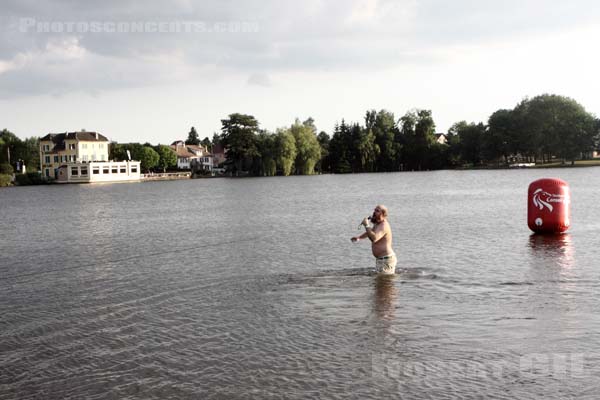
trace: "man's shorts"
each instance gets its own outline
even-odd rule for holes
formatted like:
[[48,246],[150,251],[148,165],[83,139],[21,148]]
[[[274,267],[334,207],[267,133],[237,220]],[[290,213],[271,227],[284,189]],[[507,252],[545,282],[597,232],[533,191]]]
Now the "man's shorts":
[[383,274],[395,274],[395,270],[397,262],[397,259],[395,253],[385,256],[376,258],[376,272]]

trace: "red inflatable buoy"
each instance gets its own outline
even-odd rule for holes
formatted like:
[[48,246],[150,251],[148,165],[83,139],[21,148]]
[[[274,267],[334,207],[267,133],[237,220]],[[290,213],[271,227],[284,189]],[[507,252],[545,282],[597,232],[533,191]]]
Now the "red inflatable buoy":
[[570,225],[570,190],[568,184],[563,180],[556,178],[545,178],[534,181],[529,185],[528,194],[528,225],[531,230],[537,233],[561,233],[566,231]]

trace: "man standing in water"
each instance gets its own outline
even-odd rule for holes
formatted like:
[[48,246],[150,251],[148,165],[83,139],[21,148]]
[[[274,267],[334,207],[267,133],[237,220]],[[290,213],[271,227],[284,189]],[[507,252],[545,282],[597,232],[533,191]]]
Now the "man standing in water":
[[382,205],[377,205],[374,210],[371,219],[373,227],[370,226],[368,218],[364,218],[361,224],[365,227],[366,232],[359,236],[352,237],[350,241],[355,242],[368,237],[372,243],[372,252],[376,260],[376,269],[378,273],[387,274],[394,274],[397,261],[396,256],[392,248],[392,233],[390,225],[387,220],[388,212],[386,207]]

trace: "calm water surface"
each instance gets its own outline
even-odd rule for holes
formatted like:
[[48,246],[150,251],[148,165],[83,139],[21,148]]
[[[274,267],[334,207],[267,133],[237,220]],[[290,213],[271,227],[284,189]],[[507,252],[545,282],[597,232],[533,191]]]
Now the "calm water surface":
[[[6,188],[0,191],[0,399],[262,399],[497,398],[596,398],[600,390],[600,269],[598,260],[600,168],[531,171],[458,171],[301,177],[197,180],[147,183]],[[563,236],[532,236],[526,226],[526,199],[528,183],[542,177],[559,177],[571,184],[573,228]],[[388,205],[399,262],[395,277],[376,278],[368,242],[350,243],[360,221],[378,202]]]

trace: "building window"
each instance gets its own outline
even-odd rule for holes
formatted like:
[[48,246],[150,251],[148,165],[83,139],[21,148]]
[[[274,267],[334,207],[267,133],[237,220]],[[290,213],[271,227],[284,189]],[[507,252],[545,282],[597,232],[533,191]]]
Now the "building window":
[[45,156],[45,162],[46,164],[50,164],[51,157],[49,156]]
[[92,173],[95,175],[99,174],[100,173],[99,171],[99,167],[93,167]]
[[50,171],[49,169],[45,169],[45,175],[46,177],[50,177]]
[[108,166],[104,166],[106,167],[103,167],[103,174],[109,174],[109,170],[110,171]]
[[105,156],[105,154],[102,154],[100,158],[101,161],[106,161]]
[[131,168],[131,172],[133,173],[137,173],[137,166],[132,166]]
[[125,174],[126,172],[126,166],[120,166],[120,173],[121,173]]
[[100,149],[103,149],[104,148],[104,144],[102,143],[100,143],[99,146]]
[[88,160],[88,155],[82,155],[82,160],[83,162],[87,162]]
[[48,145],[43,145],[43,151],[46,152],[50,150],[50,146]]
[[113,174],[117,174],[118,172],[118,170],[117,166],[113,166],[111,170],[112,175]]
[[74,176],[78,176],[78,167],[71,167],[71,175]]
[[82,143],[81,146],[82,149],[87,149],[87,143]]
[[76,148],[76,144],[69,144],[69,149],[71,150],[75,150]]
[[54,156],[54,163],[58,163],[59,161],[59,156]]
[[81,176],[87,176],[88,174],[88,172],[87,167],[81,167]]

